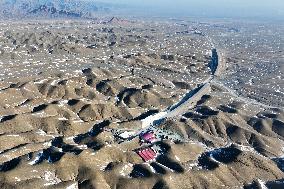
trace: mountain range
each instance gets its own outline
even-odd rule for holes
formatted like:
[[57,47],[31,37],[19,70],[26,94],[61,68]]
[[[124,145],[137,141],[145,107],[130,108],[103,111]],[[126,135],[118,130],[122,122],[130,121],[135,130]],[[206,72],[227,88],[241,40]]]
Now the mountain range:
[[37,17],[82,17],[86,18],[93,17],[95,13],[102,12],[108,12],[112,7],[110,4],[91,1],[81,0],[2,0],[0,3],[0,17],[9,18],[14,18]]

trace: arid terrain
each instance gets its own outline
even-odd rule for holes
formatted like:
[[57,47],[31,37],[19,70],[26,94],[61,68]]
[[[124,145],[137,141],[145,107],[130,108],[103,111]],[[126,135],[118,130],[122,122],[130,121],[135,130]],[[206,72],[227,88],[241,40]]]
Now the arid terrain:
[[143,188],[148,189],[178,189],[269,188],[284,188],[284,80],[284,65],[283,46],[284,26],[271,23],[247,23],[220,21],[155,20],[125,19],[115,17],[93,20],[68,19],[12,21],[0,21],[0,189],[20,188],[113,189]]

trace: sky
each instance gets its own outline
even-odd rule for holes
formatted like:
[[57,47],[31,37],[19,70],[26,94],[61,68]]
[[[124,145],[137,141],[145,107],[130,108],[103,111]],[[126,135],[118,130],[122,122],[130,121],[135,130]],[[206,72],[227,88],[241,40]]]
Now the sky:
[[284,0],[98,0],[102,2],[107,2],[120,4],[124,4],[132,7],[134,12],[135,11],[141,12],[145,14],[160,15],[165,15],[172,16],[170,15],[191,16],[197,16],[220,17],[226,17],[241,18],[245,17],[264,18],[279,18],[284,17]]

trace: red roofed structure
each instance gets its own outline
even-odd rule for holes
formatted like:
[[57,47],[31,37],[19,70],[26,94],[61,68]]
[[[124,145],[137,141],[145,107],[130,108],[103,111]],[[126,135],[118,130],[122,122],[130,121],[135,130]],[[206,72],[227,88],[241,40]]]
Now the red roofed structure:
[[158,140],[157,139],[154,133],[152,132],[149,132],[145,133],[141,136],[142,140],[147,141],[145,142],[150,142],[151,143],[156,141],[154,140]]
[[141,149],[137,152],[138,154],[145,162],[152,161],[157,157],[157,153],[151,148],[143,148],[145,149]]

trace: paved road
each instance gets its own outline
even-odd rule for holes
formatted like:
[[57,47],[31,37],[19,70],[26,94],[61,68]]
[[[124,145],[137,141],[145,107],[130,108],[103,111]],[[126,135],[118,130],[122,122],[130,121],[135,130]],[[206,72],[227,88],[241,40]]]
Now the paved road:
[[[218,65],[209,66],[212,68],[212,75],[196,88],[186,93],[180,101],[167,109],[161,112],[154,115],[152,115],[142,120],[142,128],[145,129],[149,127],[154,125],[158,125],[166,118],[174,117],[180,115],[181,115],[189,110],[194,108],[199,100],[201,100],[202,96],[206,94],[210,93],[211,88],[210,85],[212,81],[216,77],[221,73],[224,62],[222,58],[220,62],[219,57],[223,58],[221,57],[223,56],[212,56],[212,58],[211,62],[213,62]],[[215,52],[217,53],[217,50],[212,50],[212,53]],[[214,60],[214,58],[218,58],[218,60]]]

